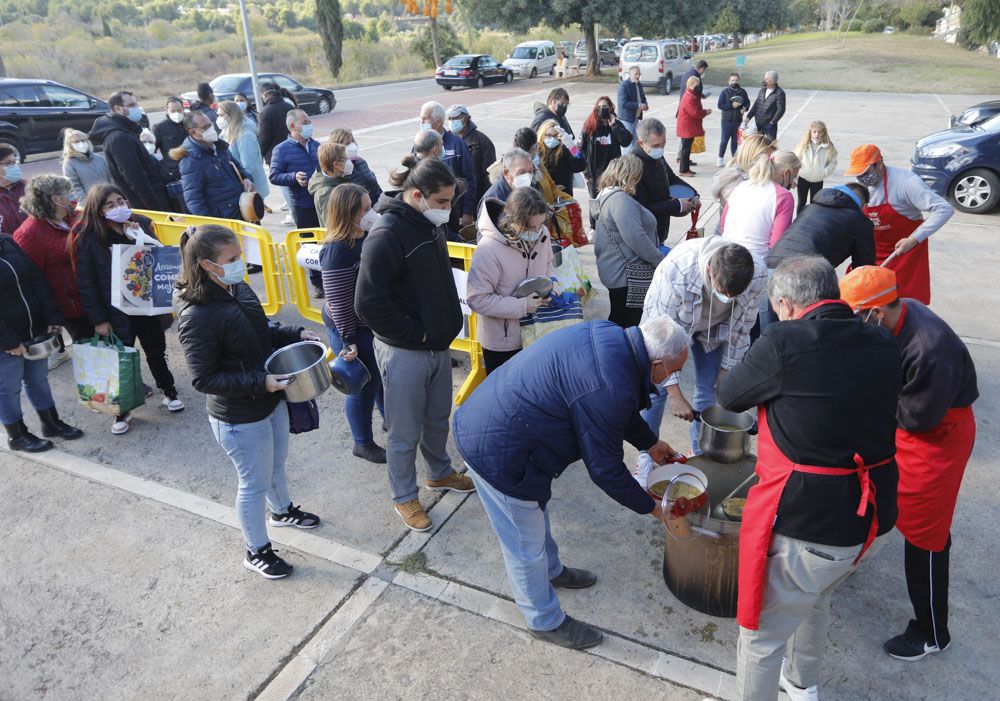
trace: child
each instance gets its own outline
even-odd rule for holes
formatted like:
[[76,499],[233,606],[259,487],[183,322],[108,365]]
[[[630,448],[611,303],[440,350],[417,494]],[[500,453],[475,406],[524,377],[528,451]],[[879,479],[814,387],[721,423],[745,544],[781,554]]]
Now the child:
[[833,173],[837,165],[837,152],[829,137],[826,125],[821,121],[814,121],[800,143],[794,150],[802,163],[797,182],[798,202],[796,215],[806,206],[807,194],[810,201],[823,186],[824,179]]

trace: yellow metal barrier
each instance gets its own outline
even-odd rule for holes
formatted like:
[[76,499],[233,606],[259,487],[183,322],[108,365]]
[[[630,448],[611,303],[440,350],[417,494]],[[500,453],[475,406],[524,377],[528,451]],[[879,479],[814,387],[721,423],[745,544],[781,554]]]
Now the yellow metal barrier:
[[[303,318],[322,324],[321,308],[311,296],[306,270],[298,264],[297,257],[303,245],[320,243],[324,229],[299,229],[288,232],[284,243],[275,243],[267,229],[241,221],[144,210],[134,210],[138,213],[151,219],[158,238],[167,245],[178,245],[181,235],[188,227],[206,224],[215,224],[233,230],[240,238],[246,262],[261,265],[265,292],[262,307],[269,316],[276,314],[285,302],[292,301]],[[463,290],[460,297],[467,321],[461,336],[452,341],[451,348],[469,354],[471,369],[455,397],[455,404],[460,405],[486,376],[481,346],[477,340],[477,315],[468,310]],[[447,242],[449,258],[462,261],[462,271],[468,272],[475,245]],[[457,284],[461,291],[464,284]]]
[[244,258],[248,264],[256,264],[261,266],[265,293],[261,303],[266,314],[273,315],[279,311],[285,301],[284,286],[284,277],[278,258],[278,252],[267,229],[259,226],[240,221],[190,215],[142,210],[136,212],[151,219],[158,238],[164,243],[170,245],[177,245],[181,235],[188,227],[207,224],[219,225],[232,230],[239,237],[244,254]]

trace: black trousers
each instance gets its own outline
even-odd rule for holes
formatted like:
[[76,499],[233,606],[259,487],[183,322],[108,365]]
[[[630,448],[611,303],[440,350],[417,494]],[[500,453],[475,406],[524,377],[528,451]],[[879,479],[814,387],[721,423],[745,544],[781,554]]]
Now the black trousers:
[[485,369],[487,374],[491,373],[507,361],[514,357],[521,349],[506,351],[492,351],[484,348],[483,352]]
[[823,187],[823,181],[813,182],[805,180],[800,177],[797,180],[797,190],[798,200],[796,214],[799,214],[806,205],[807,195],[811,203],[814,197]]
[[734,155],[738,146],[738,133],[740,122],[721,121],[722,135],[719,150],[719,157],[724,159],[727,143],[730,147],[730,155]]
[[161,390],[175,390],[175,380],[168,366],[166,358],[166,343],[165,332],[160,317],[129,316],[129,322],[131,331],[133,335],[133,339],[122,339],[129,345],[134,346],[137,340],[141,346],[148,366],[154,378],[157,388]]
[[681,138],[681,147],[679,153],[679,169],[682,174],[690,171],[691,163],[690,159],[691,155],[691,150],[694,138]]
[[608,320],[624,328],[634,326],[638,326],[641,320],[643,310],[640,308],[631,308],[626,306],[627,294],[627,287],[609,289],[610,311]]
[[[295,205],[291,205],[290,210],[296,229],[316,228],[320,228],[318,213],[314,207],[299,207]],[[313,286],[318,290],[322,290],[322,275],[320,271],[314,270],[309,270],[309,279]]]
[[82,340],[92,338],[95,334],[94,327],[86,316],[81,317],[66,318],[63,323],[64,328],[68,331],[74,342],[78,342]]
[[935,644],[942,649],[949,644],[948,617],[949,556],[951,544],[950,536],[943,551],[935,552],[922,549],[906,540],[904,552],[904,565],[907,588],[916,619],[916,625],[931,644]]

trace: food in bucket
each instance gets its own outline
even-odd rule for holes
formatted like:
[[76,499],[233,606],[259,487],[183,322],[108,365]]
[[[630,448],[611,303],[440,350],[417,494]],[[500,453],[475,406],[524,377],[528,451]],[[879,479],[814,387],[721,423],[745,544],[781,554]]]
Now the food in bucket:
[[[675,500],[680,498],[693,499],[701,495],[704,491],[700,488],[683,482],[675,482],[671,490],[669,498]],[[662,498],[669,482],[665,481],[656,483],[649,487],[650,491]]]
[[743,512],[747,499],[745,498],[730,498],[723,501],[722,506],[723,511],[727,518],[732,521],[741,521]]

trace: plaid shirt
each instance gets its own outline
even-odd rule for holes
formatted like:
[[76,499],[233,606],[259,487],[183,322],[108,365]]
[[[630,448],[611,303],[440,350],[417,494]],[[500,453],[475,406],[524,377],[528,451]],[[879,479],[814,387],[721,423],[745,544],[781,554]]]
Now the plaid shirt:
[[[643,321],[668,315],[690,335],[701,318],[706,289],[702,273],[705,262],[726,242],[719,237],[713,237],[685,241],[674,247],[656,270],[644,302]],[[754,275],[748,288],[734,299],[731,314],[711,319],[712,325],[708,330],[695,333],[692,340],[700,343],[707,353],[724,345],[728,346],[723,355],[721,368],[729,370],[741,360],[750,346],[750,332],[757,318],[759,299],[766,289],[767,277],[765,268],[755,261]],[[667,385],[678,384],[680,374],[676,373],[667,381]]]

